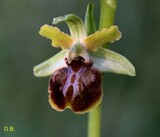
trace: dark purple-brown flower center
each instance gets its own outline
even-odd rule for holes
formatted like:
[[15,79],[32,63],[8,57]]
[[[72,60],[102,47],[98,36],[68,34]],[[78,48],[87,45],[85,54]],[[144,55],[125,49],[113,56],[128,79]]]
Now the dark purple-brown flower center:
[[97,69],[93,67],[92,63],[85,63],[85,60],[81,57],[77,57],[70,63],[68,63],[67,59],[65,60],[68,67],[66,68],[62,68],[58,70],[50,77],[49,86],[49,101],[52,107],[57,110],[59,111],[63,111],[67,107],[72,109],[75,113],[82,113],[87,112],[92,108],[96,106],[100,103],[102,96],[102,91],[101,80],[102,74]]

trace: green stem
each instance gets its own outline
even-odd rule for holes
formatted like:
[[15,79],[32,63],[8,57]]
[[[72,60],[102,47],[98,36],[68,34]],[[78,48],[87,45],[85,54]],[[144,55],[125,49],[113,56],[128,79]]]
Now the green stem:
[[117,5],[117,0],[100,0],[100,17],[99,28],[100,30],[107,27],[107,28],[111,26],[113,24],[114,20],[115,13]]
[[[100,15],[99,30],[103,29],[104,28],[108,28],[113,24],[114,20],[115,13],[117,5],[117,0],[100,0]],[[88,127],[88,137],[100,137],[101,117],[101,105],[99,105],[99,106],[95,108],[95,109],[90,112],[89,111]],[[107,45],[104,45],[105,48],[108,44],[105,44]]]
[[[99,30],[100,30],[104,28],[109,28],[112,24],[113,26],[114,20],[114,18],[117,5],[117,0],[100,0],[100,15]],[[103,45],[104,48],[107,48],[108,46],[108,44]]]
[[101,121],[100,123],[101,119],[101,103],[100,105],[90,112],[89,112],[88,127],[88,137],[100,137],[100,130],[101,128],[100,129],[101,125],[100,127],[101,123],[100,125]]

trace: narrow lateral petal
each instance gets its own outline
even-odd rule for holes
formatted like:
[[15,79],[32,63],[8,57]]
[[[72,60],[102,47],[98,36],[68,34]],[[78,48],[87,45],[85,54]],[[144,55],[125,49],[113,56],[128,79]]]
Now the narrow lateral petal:
[[65,33],[60,31],[57,27],[53,27],[45,24],[46,25],[44,25],[41,27],[39,32],[41,36],[48,38],[48,39],[52,40],[52,46],[57,47],[61,47],[63,49],[67,49],[71,47],[75,41],[72,37]]
[[62,51],[58,53],[52,57],[38,65],[34,67],[34,75],[38,77],[45,77],[51,75],[58,69],[65,67],[67,67],[67,66],[64,60],[64,57],[68,50],[62,50]]
[[94,67],[95,67],[99,70],[103,72],[111,72],[121,74],[133,76],[137,75],[135,73],[135,69],[133,65],[132,65],[130,61],[123,56],[117,53],[107,49],[101,48],[99,48],[96,52],[92,52],[92,51],[88,54],[90,54],[90,57],[94,63]]
[[121,33],[118,28],[117,26],[111,26],[111,27],[107,29],[108,28],[101,29],[103,30],[98,31],[84,39],[84,44],[86,47],[87,48],[93,51],[96,51],[98,48],[103,46],[103,44],[105,44],[109,42],[112,43],[115,41],[119,40],[121,37]]

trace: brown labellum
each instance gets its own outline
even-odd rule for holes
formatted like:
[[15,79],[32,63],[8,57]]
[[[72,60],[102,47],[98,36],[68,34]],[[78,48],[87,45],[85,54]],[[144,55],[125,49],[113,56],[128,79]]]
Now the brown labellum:
[[81,57],[77,57],[69,64],[66,58],[66,64],[69,66],[66,68],[62,68],[58,70],[50,77],[49,86],[49,101],[52,107],[58,111],[62,111],[66,108],[70,108],[74,112],[80,114],[80,113],[84,113],[89,111],[100,103],[102,98],[102,88],[101,84],[102,74],[97,69],[92,66],[92,63],[85,63],[84,59]]

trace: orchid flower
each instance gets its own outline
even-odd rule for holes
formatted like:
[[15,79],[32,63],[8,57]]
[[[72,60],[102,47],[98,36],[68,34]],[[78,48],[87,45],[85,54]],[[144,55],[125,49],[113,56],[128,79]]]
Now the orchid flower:
[[80,18],[73,14],[63,16],[52,19],[54,25],[61,22],[66,22],[69,27],[70,33],[71,35],[66,34],[56,27],[52,26],[46,24],[41,27],[39,32],[41,36],[45,37],[51,40],[52,46],[58,48],[58,47],[62,49],[61,51],[52,57],[38,65],[34,67],[34,75],[38,77],[43,77],[50,76],[48,88],[49,96],[49,101],[52,107],[58,111],[62,111],[69,107],[74,113],[80,114],[88,112],[97,106],[101,101],[103,96],[102,81],[102,72],[112,72],[114,73],[135,76],[135,69],[133,65],[123,56],[117,53],[103,47],[104,44],[108,43],[112,43],[119,40],[121,37],[121,33],[119,30],[118,26],[114,25],[108,28],[104,28],[91,34],[88,33],[86,27],[84,23]]

